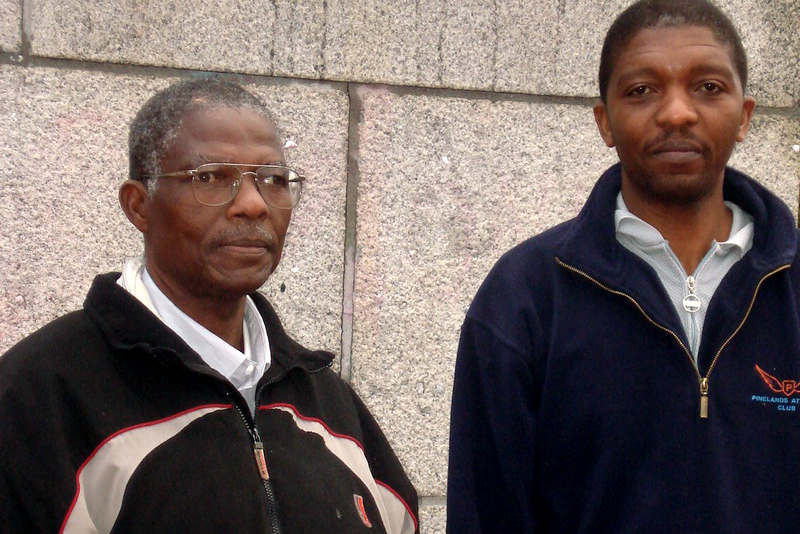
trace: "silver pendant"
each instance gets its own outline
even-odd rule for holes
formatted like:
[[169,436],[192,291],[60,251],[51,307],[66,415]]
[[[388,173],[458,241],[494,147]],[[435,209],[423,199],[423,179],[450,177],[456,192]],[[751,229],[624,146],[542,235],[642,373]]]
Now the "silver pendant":
[[701,308],[701,301],[695,294],[691,294],[686,296],[683,300],[683,306],[685,310],[691,313],[695,313],[697,311]]
[[696,296],[695,291],[695,286],[696,282],[694,276],[689,276],[687,279],[687,286],[689,293],[683,300],[683,305],[684,309],[690,313],[694,313],[700,309],[702,304],[700,299]]

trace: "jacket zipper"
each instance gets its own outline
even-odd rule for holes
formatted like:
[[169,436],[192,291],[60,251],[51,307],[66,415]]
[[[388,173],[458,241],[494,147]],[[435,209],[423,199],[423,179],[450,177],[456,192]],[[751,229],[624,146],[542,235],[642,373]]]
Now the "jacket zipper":
[[255,423],[251,424],[237,403],[231,398],[233,405],[241,417],[250,436],[253,443],[253,449],[256,462],[267,497],[268,505],[268,513],[272,534],[281,534],[282,532],[278,518],[277,503],[268,470],[264,450],[264,445]]
[[627,298],[651,324],[668,333],[677,341],[687,356],[693,368],[698,379],[700,396],[700,419],[708,419],[708,401],[709,379],[723,350],[741,329],[749,316],[762,283],[769,277],[783,270],[788,269],[791,265],[784,265],[766,274],[758,283],[748,308],[741,322],[734,331],[720,347],[710,365],[705,377],[701,375],[699,368],[692,355],[676,333],[653,320],[643,309],[635,299],[626,293],[611,289],[598,281],[588,274],[565,263],[556,257],[556,262],[561,266],[573,272],[582,276],[607,292]]
[[[268,513],[272,534],[282,534],[282,530],[278,518],[277,501],[274,493],[274,489],[271,482],[264,451],[264,445],[257,427],[256,418],[258,407],[258,400],[264,388],[281,380],[292,370],[296,368],[305,368],[296,365],[287,369],[267,382],[260,385],[256,391],[256,413],[253,417],[252,425],[240,407],[228,393],[228,395],[244,423],[253,443],[253,449],[256,462],[268,500]],[[320,372],[331,366],[330,362],[328,365],[322,368],[306,372],[313,373]]]

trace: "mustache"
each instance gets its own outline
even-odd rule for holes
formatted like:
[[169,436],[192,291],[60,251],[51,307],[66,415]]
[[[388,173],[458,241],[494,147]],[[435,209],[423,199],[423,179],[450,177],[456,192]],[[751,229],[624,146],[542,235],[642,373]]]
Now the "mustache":
[[211,243],[216,246],[240,240],[252,240],[264,242],[268,247],[272,247],[275,243],[276,239],[274,235],[262,225],[244,223],[237,226],[224,229],[212,239]]
[[696,149],[702,153],[708,153],[708,145],[691,132],[672,131],[668,131],[662,133],[655,139],[647,143],[644,148],[647,153],[651,153],[666,150]]

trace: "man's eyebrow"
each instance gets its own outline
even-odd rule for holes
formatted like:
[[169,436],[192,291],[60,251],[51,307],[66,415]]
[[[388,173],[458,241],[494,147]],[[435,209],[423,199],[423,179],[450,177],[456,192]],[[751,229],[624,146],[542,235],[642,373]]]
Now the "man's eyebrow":
[[658,76],[657,70],[651,67],[642,67],[626,72],[619,77],[617,81],[617,85],[623,84],[637,78],[654,77]]
[[714,75],[729,79],[734,79],[735,77],[734,70],[727,66],[716,64],[702,64],[694,67],[689,71],[693,76],[704,75]]
[[[716,75],[728,79],[734,79],[734,72],[731,68],[721,64],[709,63],[704,63],[691,67],[689,72],[692,77],[703,75]],[[617,79],[617,85],[621,85],[640,78],[658,78],[660,75],[659,70],[652,67],[640,67],[624,73]]]
[[208,163],[213,163],[226,162],[225,159],[216,159],[212,157],[211,158],[206,155],[207,154],[197,153],[187,162],[195,168],[203,164]]

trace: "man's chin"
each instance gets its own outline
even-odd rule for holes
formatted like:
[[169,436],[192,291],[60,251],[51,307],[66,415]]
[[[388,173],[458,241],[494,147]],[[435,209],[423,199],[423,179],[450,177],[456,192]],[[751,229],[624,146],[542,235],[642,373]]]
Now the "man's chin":
[[644,196],[653,202],[665,205],[688,206],[698,204],[713,194],[718,180],[706,173],[693,173],[681,172],[677,169],[672,172],[653,172],[642,174],[631,178],[631,184]]
[[212,282],[218,293],[228,295],[232,297],[240,297],[255,292],[264,285],[274,269],[271,264],[255,269],[247,269],[227,270],[221,269],[216,272]]

